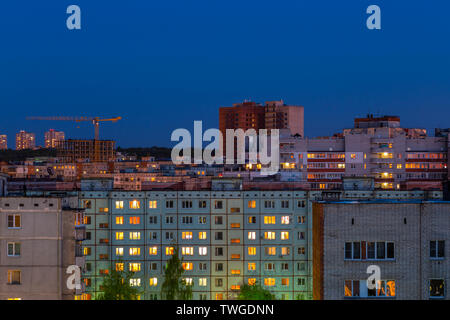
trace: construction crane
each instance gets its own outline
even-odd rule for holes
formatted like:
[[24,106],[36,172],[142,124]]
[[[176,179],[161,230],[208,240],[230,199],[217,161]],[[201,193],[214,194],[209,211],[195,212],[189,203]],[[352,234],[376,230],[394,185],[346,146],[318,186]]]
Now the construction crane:
[[44,117],[40,117],[35,116],[31,117],[28,117],[25,119],[30,120],[36,120],[57,121],[72,121],[76,122],[89,121],[94,125],[95,133],[95,140],[99,140],[99,123],[102,122],[108,121],[113,122],[117,122],[117,121],[122,119],[122,117],[118,117],[102,119],[99,117],[76,117],[62,116]]

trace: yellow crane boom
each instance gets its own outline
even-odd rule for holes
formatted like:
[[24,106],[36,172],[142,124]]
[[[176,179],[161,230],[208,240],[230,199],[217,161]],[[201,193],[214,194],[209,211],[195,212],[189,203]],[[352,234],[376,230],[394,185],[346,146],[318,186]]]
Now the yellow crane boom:
[[78,122],[87,121],[91,121],[94,126],[95,134],[95,140],[99,140],[99,122],[106,122],[104,121],[116,122],[122,119],[122,117],[107,118],[93,117],[83,117],[61,116],[49,116],[45,117],[39,116],[31,116],[26,118],[28,120],[35,120],[56,121],[71,121]]

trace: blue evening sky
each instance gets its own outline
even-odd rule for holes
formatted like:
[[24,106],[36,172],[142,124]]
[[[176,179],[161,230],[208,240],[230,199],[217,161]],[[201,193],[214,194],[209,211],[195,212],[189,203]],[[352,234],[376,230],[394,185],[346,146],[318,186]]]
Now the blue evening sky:
[[[218,126],[218,108],[248,99],[259,102],[282,99],[289,104],[296,104],[305,106],[305,132],[307,136],[329,135],[351,125],[354,117],[372,113],[400,115],[404,127],[450,127],[450,1],[358,0],[327,1],[239,0],[128,0],[124,1],[88,0],[15,0],[2,2],[0,12],[0,132],[8,135],[10,148],[14,146],[14,134],[21,129],[36,132],[39,145],[43,143],[43,132],[50,128],[63,130],[69,138],[93,137],[93,127],[88,123],[26,121],[25,116],[122,116],[123,120],[116,124],[104,123],[100,129],[101,138],[117,139],[119,146],[171,146],[170,135],[175,128],[193,129],[193,120],[204,120],[204,129]],[[72,4],[80,5],[82,14],[82,30],[71,31],[66,28],[66,7]],[[381,6],[382,30],[367,30],[365,10],[371,3]]]

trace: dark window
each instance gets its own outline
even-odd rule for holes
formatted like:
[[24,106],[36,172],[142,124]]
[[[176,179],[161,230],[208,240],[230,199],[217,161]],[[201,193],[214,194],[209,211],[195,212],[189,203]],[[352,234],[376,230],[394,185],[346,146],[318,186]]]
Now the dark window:
[[377,242],[377,259],[385,259],[385,242]]
[[367,259],[375,259],[375,242],[367,242]]
[[440,297],[444,297],[445,288],[444,285],[444,280],[442,279],[431,279],[430,282],[430,297],[434,297],[436,298]]
[[361,249],[360,242],[353,242],[353,259],[361,259]]
[[389,259],[394,259],[394,243],[392,242],[387,242],[387,254],[386,258]]
[[352,259],[352,243],[350,242],[346,242],[345,245],[345,259]]

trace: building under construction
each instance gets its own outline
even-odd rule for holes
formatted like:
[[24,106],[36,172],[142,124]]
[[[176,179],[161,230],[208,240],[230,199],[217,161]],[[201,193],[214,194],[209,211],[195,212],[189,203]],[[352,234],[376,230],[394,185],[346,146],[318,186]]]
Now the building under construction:
[[115,141],[109,140],[99,140],[93,139],[94,140],[85,139],[87,140],[69,139],[70,140],[58,141],[57,144],[57,155],[60,161],[65,163],[88,162],[103,162],[114,161],[115,157]]

